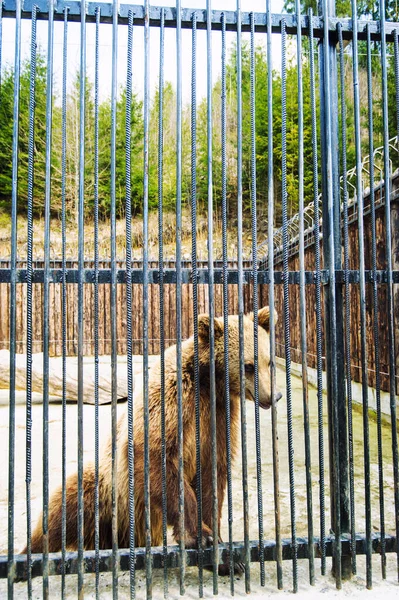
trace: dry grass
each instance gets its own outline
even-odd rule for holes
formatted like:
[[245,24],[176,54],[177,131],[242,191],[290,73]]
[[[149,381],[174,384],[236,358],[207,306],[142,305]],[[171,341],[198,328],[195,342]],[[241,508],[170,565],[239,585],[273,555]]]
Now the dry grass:
[[[174,258],[176,253],[176,217],[174,213],[165,213],[163,224],[163,248],[165,260]],[[2,213],[0,217],[0,259],[8,259],[11,254],[11,221],[9,215]],[[60,219],[52,219],[50,225],[50,260],[60,259],[62,255],[62,232]],[[149,258],[157,260],[159,251],[158,218],[157,213],[149,213],[148,238]],[[132,243],[133,259],[142,259],[144,239],[142,217],[134,219],[132,223]],[[199,216],[197,220],[197,255],[199,259],[207,259],[208,255],[207,246],[208,229],[206,216]],[[68,221],[66,228],[66,258],[72,260],[78,257],[78,226],[76,222]],[[192,243],[191,228],[191,217],[189,211],[185,210],[182,217],[182,258],[188,261],[191,257],[191,247]],[[35,219],[33,225],[33,257],[37,260],[43,259],[44,253],[44,219]],[[111,254],[110,221],[99,223],[99,259],[109,259]],[[17,235],[18,259],[23,260],[27,258],[27,218],[18,216]],[[118,220],[116,224],[116,251],[118,259],[124,260],[126,252],[126,226],[124,220]],[[94,259],[94,223],[86,223],[84,234],[84,255],[86,260]],[[222,259],[222,225],[220,219],[215,219],[213,231],[214,240],[213,249],[215,259]],[[228,231],[228,255],[233,258],[237,255],[236,244],[237,237],[236,228],[229,226]],[[251,257],[251,239],[249,233],[244,236],[244,257]]]

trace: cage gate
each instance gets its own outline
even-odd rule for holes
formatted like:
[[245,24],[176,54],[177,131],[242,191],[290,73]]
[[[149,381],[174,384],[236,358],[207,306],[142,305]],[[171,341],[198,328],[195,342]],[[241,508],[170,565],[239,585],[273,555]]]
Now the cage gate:
[[[136,597],[139,574],[148,599],[158,587],[166,597],[196,584],[200,598],[207,588],[222,594],[227,580],[230,592],[271,583],[297,591],[306,559],[309,583],[332,568],[337,586],[363,568],[368,589],[377,575],[398,579],[399,485],[397,427],[398,262],[399,226],[399,27],[393,10],[380,0],[377,13],[359,15],[355,0],[347,17],[337,17],[333,0],[320,1],[317,15],[298,2],[285,4],[291,12],[274,14],[269,0],[260,13],[238,0],[234,11],[190,8],[100,2],[4,0],[0,5],[0,228],[9,217],[10,233],[0,248],[0,365],[6,401],[0,410],[8,422],[3,457],[8,453],[8,481],[3,470],[4,522],[0,574],[10,599],[22,580],[31,599],[36,577],[42,576],[43,597],[50,598],[50,576],[60,575],[57,594],[67,598],[69,575],[76,574],[79,598],[83,598],[89,572],[96,597],[100,597],[103,572],[112,571],[112,594],[117,598],[121,572],[129,571],[129,594]],[[74,62],[72,46],[79,46],[79,60]],[[158,569],[164,576],[152,583]]]

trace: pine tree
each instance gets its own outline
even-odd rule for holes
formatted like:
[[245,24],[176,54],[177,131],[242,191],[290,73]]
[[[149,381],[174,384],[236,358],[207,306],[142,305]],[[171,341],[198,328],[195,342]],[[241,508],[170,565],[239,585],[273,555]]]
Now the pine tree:
[[[12,177],[13,112],[14,92],[14,72],[12,68],[8,67],[3,71],[0,90],[0,208],[6,212],[11,211]],[[36,60],[35,99],[35,114],[34,125],[35,133],[34,156],[34,185],[33,206],[35,215],[43,214],[45,191],[46,130],[46,80],[47,72],[44,54],[39,49]],[[26,60],[21,64],[19,120],[18,157],[18,212],[26,213],[27,196],[29,120],[30,67],[30,61]],[[52,162],[56,161],[56,157],[52,155]]]

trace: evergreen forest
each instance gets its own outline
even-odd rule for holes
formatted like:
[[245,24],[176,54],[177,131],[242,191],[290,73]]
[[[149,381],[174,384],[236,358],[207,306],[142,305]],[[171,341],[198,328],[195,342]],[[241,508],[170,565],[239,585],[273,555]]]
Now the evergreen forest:
[[[255,54],[256,191],[257,210],[265,225],[267,217],[268,119],[267,68],[265,45],[256,45]],[[288,212],[291,217],[298,210],[298,91],[295,37],[289,37],[286,78],[287,94],[287,174]],[[10,213],[12,185],[12,137],[13,131],[14,69],[6,64],[1,72],[0,91],[0,213]],[[34,173],[34,216],[41,217],[44,211],[46,139],[46,56],[39,48],[36,61]],[[79,175],[79,104],[80,82],[78,71],[68,86],[66,117],[66,211],[68,219],[75,220],[78,203]],[[237,192],[237,113],[236,50],[233,45],[228,52],[226,76],[227,128],[226,137],[228,213],[231,219],[236,214]],[[170,82],[165,82],[163,98],[163,209],[174,212],[176,195],[176,91]],[[30,63],[26,59],[21,66],[20,93],[18,198],[18,214],[26,215],[27,205]],[[99,154],[99,171],[98,190],[100,218],[106,220],[110,214],[111,124],[111,102],[109,98],[101,101],[98,108]],[[143,102],[137,93],[133,93],[131,117],[132,136],[131,149],[131,199],[133,216],[140,216],[143,205]],[[242,172],[244,217],[249,217],[251,205],[251,122],[250,99],[250,45],[244,41],[242,53],[243,149],[243,168]],[[304,38],[302,63],[303,83],[304,155],[304,183],[305,205],[313,200],[313,152],[311,140],[311,124],[309,42]],[[95,190],[94,167],[94,140],[95,123],[93,82],[88,77],[86,81],[85,150],[85,216],[88,221],[93,218]],[[273,151],[276,227],[281,223],[282,138],[281,72],[275,70],[273,74]],[[126,197],[125,176],[126,171],[125,156],[126,87],[121,86],[118,91],[116,122],[116,218],[124,217]],[[52,167],[51,192],[51,211],[53,218],[60,215],[62,204],[61,184],[62,164],[62,121],[61,98],[54,95],[53,102],[51,163]],[[207,105],[204,97],[197,105],[197,205],[199,214],[207,212]],[[221,138],[221,82],[220,77],[213,85],[213,164],[214,208],[216,215],[220,215],[222,190]],[[149,208],[156,211],[158,200],[158,131],[159,89],[151,99],[150,123],[149,190]],[[182,135],[182,200],[185,207],[191,207],[191,106],[187,102],[183,108]],[[352,60],[351,43],[345,48],[345,97],[347,120],[347,168],[355,166]],[[374,148],[383,144],[381,64],[379,44],[373,42],[372,64],[373,90]],[[366,42],[359,42],[362,152],[368,154],[369,140],[368,124]],[[393,44],[388,44],[389,137],[397,136],[395,72]],[[368,3],[358,9],[365,14],[376,18]],[[343,15],[348,12],[348,2],[342,1],[336,6]],[[396,3],[388,3],[388,16],[395,17]],[[319,127],[318,81],[316,81],[317,119]],[[304,12],[316,2],[306,1],[302,3]],[[286,9],[292,12],[295,3],[286,1]],[[339,105],[343,100],[338,90]],[[315,66],[318,72],[316,47]]]

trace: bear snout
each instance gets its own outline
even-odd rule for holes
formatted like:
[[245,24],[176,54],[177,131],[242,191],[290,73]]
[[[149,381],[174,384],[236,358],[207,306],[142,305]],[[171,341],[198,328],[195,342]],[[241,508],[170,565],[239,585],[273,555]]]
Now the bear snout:
[[[260,398],[259,403],[259,405],[264,409],[270,409],[272,405],[270,394],[266,399],[262,401]],[[274,399],[275,402],[278,402],[282,397],[282,393],[280,392],[275,392]]]

